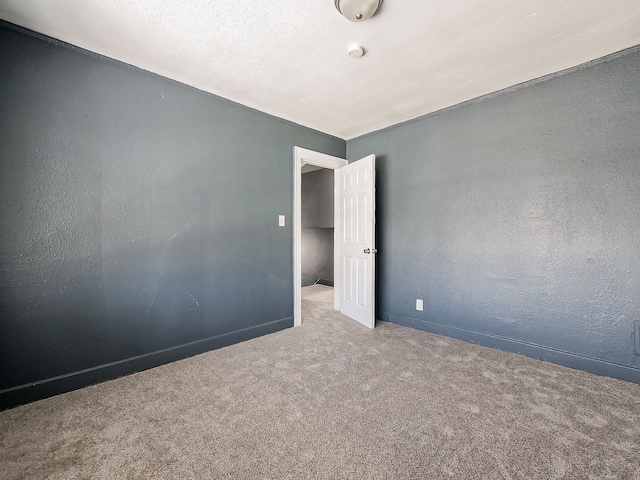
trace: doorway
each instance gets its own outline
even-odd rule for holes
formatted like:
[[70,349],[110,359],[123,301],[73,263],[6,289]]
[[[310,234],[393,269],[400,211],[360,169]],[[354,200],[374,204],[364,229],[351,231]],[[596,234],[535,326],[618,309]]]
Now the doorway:
[[301,234],[302,306],[302,320],[305,324],[310,317],[310,312],[319,310],[310,306],[329,308],[333,307],[334,258],[334,170],[323,168],[313,165],[307,164],[302,167],[301,174]]
[[[293,203],[294,209],[293,215],[294,245],[294,326],[301,326],[302,314],[301,308],[302,302],[302,176],[302,170],[304,166],[313,166],[321,169],[336,170],[348,164],[347,160],[316,152],[298,147],[294,147],[294,199]],[[339,271],[338,264],[338,257],[334,254],[334,309],[339,310],[339,277],[335,274]],[[339,235],[340,226],[334,221],[334,252],[337,246],[336,241]],[[338,217],[338,205],[334,192],[334,219]]]
[[301,325],[302,256],[301,199],[302,169],[306,164],[334,170],[334,308],[347,316],[369,328],[375,328],[375,255],[377,251],[375,247],[375,155],[369,155],[359,160],[349,163],[343,159],[294,146],[293,239],[294,326]]

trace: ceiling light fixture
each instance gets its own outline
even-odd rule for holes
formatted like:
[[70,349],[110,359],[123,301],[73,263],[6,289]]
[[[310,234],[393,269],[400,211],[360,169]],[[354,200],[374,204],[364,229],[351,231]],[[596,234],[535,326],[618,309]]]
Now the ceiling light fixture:
[[372,16],[383,2],[383,0],[334,0],[336,8],[344,17],[353,22],[358,22],[366,20]]

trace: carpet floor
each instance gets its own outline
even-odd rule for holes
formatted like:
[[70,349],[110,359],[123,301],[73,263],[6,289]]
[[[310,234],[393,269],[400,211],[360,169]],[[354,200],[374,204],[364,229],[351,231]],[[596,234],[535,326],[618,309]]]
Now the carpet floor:
[[303,325],[195,357],[16,408],[0,413],[0,479],[47,478],[51,479],[188,478],[277,479],[329,478],[376,479],[561,479],[640,479],[640,385],[614,380],[386,323],[371,331],[333,311],[331,288],[318,285],[304,289]]

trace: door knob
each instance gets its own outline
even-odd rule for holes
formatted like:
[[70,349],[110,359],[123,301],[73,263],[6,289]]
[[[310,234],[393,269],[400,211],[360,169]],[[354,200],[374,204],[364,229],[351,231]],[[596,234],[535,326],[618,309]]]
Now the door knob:
[[373,248],[375,249],[373,249],[368,248],[364,250],[364,253],[366,254],[370,254],[374,253],[373,254],[377,253],[377,249]]

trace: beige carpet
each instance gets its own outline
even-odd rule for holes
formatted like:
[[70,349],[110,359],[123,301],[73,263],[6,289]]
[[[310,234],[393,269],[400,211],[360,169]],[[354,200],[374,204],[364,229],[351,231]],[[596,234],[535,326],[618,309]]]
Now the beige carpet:
[[300,479],[304,478],[405,479],[456,478],[460,479],[501,478],[513,479],[590,478],[640,479],[640,386],[589,374],[385,323],[370,331],[332,311],[330,288],[318,286],[305,289],[303,326],[281,332],[165,366],[0,413],[0,479],[47,478],[171,478]]

